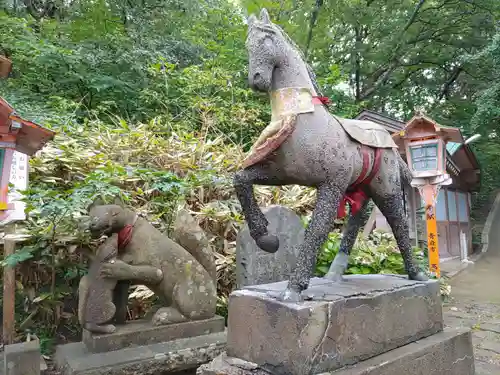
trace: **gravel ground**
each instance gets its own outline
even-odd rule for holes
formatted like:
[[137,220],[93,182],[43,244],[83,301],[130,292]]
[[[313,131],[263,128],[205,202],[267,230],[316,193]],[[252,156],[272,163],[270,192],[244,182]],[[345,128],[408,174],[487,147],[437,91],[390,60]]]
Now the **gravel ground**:
[[473,328],[473,340],[476,363],[476,375],[500,375],[500,250],[500,231],[493,227],[490,239],[490,247],[488,253],[474,264],[468,267],[451,279],[451,300],[444,305],[444,313],[446,325],[454,327],[460,326]]

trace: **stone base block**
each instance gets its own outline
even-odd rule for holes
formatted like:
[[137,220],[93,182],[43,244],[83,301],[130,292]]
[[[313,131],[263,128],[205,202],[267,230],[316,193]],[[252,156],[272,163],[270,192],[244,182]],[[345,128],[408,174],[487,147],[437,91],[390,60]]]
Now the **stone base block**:
[[57,347],[55,359],[57,369],[64,375],[158,375],[170,372],[178,372],[196,369],[199,365],[209,362],[225,350],[226,342],[226,332],[219,332],[207,335],[175,340],[168,342],[152,344],[102,353],[90,353],[82,342],[63,345]]
[[342,369],[328,374],[329,375],[444,375],[475,375],[475,367],[471,332],[467,329],[447,329],[445,331],[411,344],[407,345],[357,364],[349,368]]
[[297,303],[283,303],[269,296],[285,289],[287,283],[283,282],[249,287],[232,293],[229,300],[228,342],[227,355],[260,365],[278,375],[299,375],[333,370],[361,361],[442,331],[443,323],[441,298],[438,281],[415,282],[399,276],[379,275],[350,275],[341,283],[332,283],[320,278],[313,279],[307,293],[308,301]]
[[[473,351],[470,331],[465,329],[458,330],[447,329],[442,332],[358,363],[358,364],[331,372],[323,372],[319,375],[475,375]],[[269,369],[264,369],[257,364],[226,356],[224,352],[210,363],[198,367],[197,375],[273,375],[276,373]],[[304,375],[314,375],[314,370],[297,367],[293,373]]]
[[223,332],[225,329],[225,321],[223,317],[216,316],[211,319],[159,326],[155,326],[149,321],[145,321],[141,320],[128,322],[122,326],[117,326],[116,332],[109,334],[94,334],[84,329],[82,340],[89,352],[98,353],[112,351],[132,347],[170,341],[181,338],[194,337],[212,333]]

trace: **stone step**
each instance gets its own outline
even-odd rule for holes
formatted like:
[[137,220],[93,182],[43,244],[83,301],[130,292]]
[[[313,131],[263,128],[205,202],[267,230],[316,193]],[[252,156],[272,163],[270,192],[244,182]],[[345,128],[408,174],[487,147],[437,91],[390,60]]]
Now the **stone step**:
[[[475,375],[474,362],[470,331],[466,329],[448,329],[423,339],[406,345],[348,367],[322,373],[316,375]],[[279,373],[272,370],[266,370],[254,363],[227,356],[223,353],[208,364],[203,365],[197,370],[197,375],[273,375]],[[299,364],[291,372],[303,375],[315,375],[314,369],[305,368]],[[488,373],[476,372],[476,375],[496,375],[500,372]]]
[[496,375],[500,374],[500,365],[492,364],[479,361],[475,361],[475,368],[476,370],[475,375]]
[[56,368],[64,375],[154,375],[182,371],[190,375],[199,366],[210,361],[225,350],[226,342],[226,332],[220,332],[207,335],[175,340],[167,342],[131,347],[105,353],[90,353],[82,342],[61,345],[57,347],[55,358]]
[[223,332],[225,329],[225,318],[216,315],[212,318],[204,320],[186,322],[174,324],[155,326],[150,321],[142,320],[131,321],[122,326],[117,326],[116,332],[109,334],[94,334],[86,330],[83,331],[82,340],[89,352],[96,353],[112,351],[134,346],[146,345],[151,344],[170,341],[180,338],[194,337],[212,333]]
[[471,333],[469,329],[447,329],[442,332],[369,359],[347,368],[328,373],[328,375],[445,375],[478,375],[475,371]]
[[348,275],[341,283],[333,283],[321,278],[312,279],[307,294],[312,300],[296,303],[282,303],[269,295],[286,289],[286,282],[246,287],[231,294],[229,303],[228,340],[227,355],[261,365],[276,374],[297,375],[314,372],[330,371],[361,361],[442,331],[443,323],[441,298],[438,281],[420,282],[410,281],[405,277],[386,275]]

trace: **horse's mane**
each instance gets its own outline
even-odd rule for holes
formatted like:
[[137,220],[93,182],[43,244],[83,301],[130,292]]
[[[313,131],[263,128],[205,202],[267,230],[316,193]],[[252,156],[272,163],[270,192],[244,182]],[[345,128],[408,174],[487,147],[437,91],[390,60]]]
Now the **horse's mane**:
[[320,91],[319,86],[317,82],[316,76],[311,66],[307,62],[305,56],[300,48],[284,30],[278,25],[273,23],[267,24],[261,23],[263,22],[255,21],[257,22],[250,27],[258,27],[264,31],[270,32],[278,35],[282,37],[299,56],[302,60],[305,65],[310,79],[316,92],[321,96],[322,95]]

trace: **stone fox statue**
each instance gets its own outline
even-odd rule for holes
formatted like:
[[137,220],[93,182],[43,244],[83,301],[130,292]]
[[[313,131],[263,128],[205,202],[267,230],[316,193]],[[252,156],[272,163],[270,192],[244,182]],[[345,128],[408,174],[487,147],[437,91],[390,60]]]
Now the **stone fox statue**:
[[[119,204],[102,205],[94,204],[90,209],[90,230],[93,237],[98,238],[103,235],[118,235],[118,252],[114,262],[104,262],[99,266],[100,277],[105,280],[113,280],[124,284],[125,297],[115,299],[126,305],[128,294],[128,283],[147,285],[166,305],[160,308],[153,316],[153,324],[169,324],[192,320],[208,319],[215,315],[216,305],[216,288],[215,263],[206,238],[189,213],[182,210],[176,221],[174,231],[178,242],[173,241],[151,225],[147,220],[139,217],[132,211]],[[88,291],[88,281],[81,280],[80,287],[80,299],[85,302]],[[117,310],[123,311],[125,306],[116,306]]]
[[93,258],[87,275],[82,278],[81,285],[85,284],[86,293],[85,298],[80,298],[79,303],[79,320],[84,329],[94,332],[107,333],[111,333],[115,331],[115,326],[111,324],[115,316],[116,311],[116,307],[113,300],[113,293],[118,281],[111,279],[103,279],[99,276],[103,264],[116,261],[118,253],[118,234],[113,234],[98,247],[95,258]]
[[[427,281],[427,276],[418,268],[413,259],[407,220],[404,213],[402,182],[408,184],[411,180],[411,173],[399,154],[396,145],[387,131],[373,122],[343,119],[331,115],[324,106],[323,98],[319,96],[313,73],[304,60],[299,50],[281,28],[271,22],[267,11],[263,9],[258,20],[253,14],[248,20],[247,48],[249,55],[249,84],[252,89],[270,93],[272,111],[271,128],[266,131],[271,136],[267,142],[261,138],[242,168],[234,177],[234,187],[253,238],[261,249],[268,252],[276,252],[279,246],[277,238],[268,233],[266,219],[258,206],[253,193],[253,184],[278,186],[292,184],[315,187],[317,191],[317,202],[303,242],[300,246],[296,268],[289,281],[288,288],[278,297],[284,300],[300,300],[302,290],[307,288],[316,263],[317,251],[327,238],[337,214],[344,208],[346,200],[354,206],[341,244],[341,248],[325,278],[332,280],[340,280],[348,264],[348,256],[360,228],[367,219],[367,203],[371,198],[384,215],[391,227],[400,249],[409,279]],[[282,129],[277,131],[276,123],[281,123]],[[257,151],[264,155],[255,157]],[[265,152],[267,143],[269,151]]]

